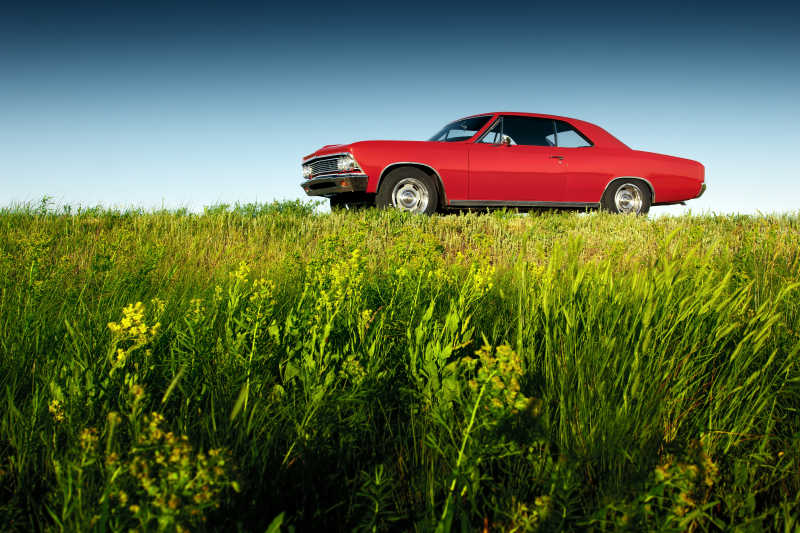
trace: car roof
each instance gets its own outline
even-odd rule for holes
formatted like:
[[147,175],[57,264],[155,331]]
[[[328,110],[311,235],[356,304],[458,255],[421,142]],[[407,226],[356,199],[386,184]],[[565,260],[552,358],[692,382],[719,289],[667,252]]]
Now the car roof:
[[620,148],[630,148],[600,126],[586,121],[570,117],[556,115],[537,113],[506,111],[493,111],[495,112],[481,113],[468,116],[456,120],[484,116],[496,116],[500,115],[523,116],[565,121],[589,135],[590,139],[597,145]]
[[522,112],[508,111],[494,111],[492,112],[480,113],[463,117],[456,120],[461,120],[469,118],[484,116],[505,115],[524,116],[562,120],[584,122],[582,120],[570,117],[539,113]]

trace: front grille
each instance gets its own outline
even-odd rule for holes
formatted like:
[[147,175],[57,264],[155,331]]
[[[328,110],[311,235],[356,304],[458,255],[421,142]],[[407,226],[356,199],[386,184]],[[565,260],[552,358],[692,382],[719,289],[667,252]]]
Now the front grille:
[[318,159],[310,163],[312,171],[312,176],[315,175],[330,173],[338,171],[338,157],[331,157],[329,158]]

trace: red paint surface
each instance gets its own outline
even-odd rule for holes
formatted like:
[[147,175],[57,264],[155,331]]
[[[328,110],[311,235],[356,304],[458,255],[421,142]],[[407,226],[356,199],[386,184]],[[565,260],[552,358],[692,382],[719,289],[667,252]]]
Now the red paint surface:
[[[670,203],[688,200],[697,197],[704,181],[704,166],[696,161],[631,149],[600,127],[581,120],[551,115],[503,112],[494,114],[485,127],[469,140],[453,142],[405,141],[365,141],[342,145],[328,145],[307,156],[303,160],[335,153],[350,152],[368,176],[367,192],[377,192],[381,179],[396,165],[415,164],[430,167],[441,179],[447,202],[462,200],[481,201],[545,201],[598,203],[610,181],[620,177],[636,177],[646,179],[654,189],[656,203]],[[592,141],[593,146],[579,148],[493,145],[475,142],[499,115],[518,115],[562,120],[573,125]]]

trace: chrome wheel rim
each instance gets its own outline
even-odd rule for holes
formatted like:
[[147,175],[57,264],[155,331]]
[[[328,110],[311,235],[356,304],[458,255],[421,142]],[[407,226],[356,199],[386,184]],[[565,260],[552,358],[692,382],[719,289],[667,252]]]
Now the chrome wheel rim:
[[429,195],[427,187],[419,180],[415,178],[404,178],[397,183],[393,188],[391,198],[393,206],[400,209],[416,213],[424,213],[429,204]]
[[625,183],[618,188],[615,194],[614,199],[615,206],[618,212],[623,213],[634,213],[638,214],[641,210],[643,202],[643,197],[641,189],[636,185],[632,183]]

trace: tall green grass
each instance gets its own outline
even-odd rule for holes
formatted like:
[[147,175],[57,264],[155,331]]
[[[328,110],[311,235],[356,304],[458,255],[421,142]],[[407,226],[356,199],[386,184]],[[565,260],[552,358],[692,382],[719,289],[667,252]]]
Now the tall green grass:
[[800,224],[798,217],[708,216],[652,219],[594,214],[411,216],[395,211],[318,214],[306,203],[211,207],[202,213],[50,209],[46,205],[0,209],[0,522],[6,530],[150,530],[460,530],[557,531],[566,530],[796,530],[800,525]]

